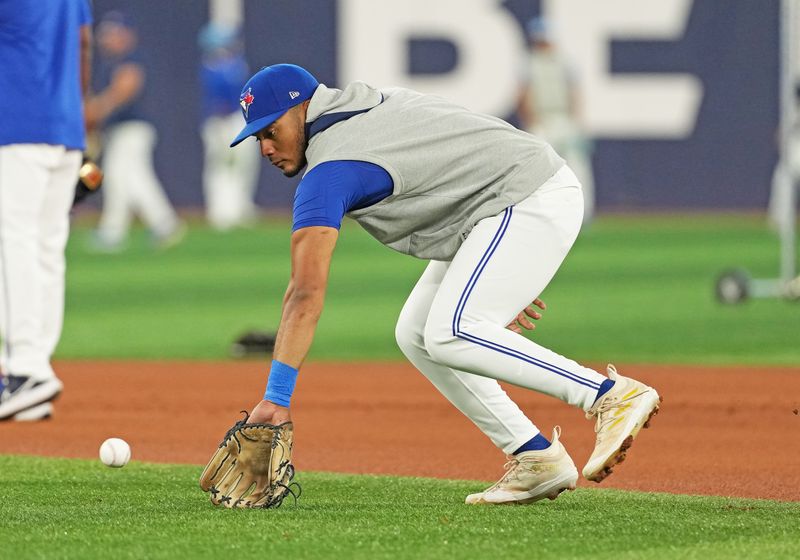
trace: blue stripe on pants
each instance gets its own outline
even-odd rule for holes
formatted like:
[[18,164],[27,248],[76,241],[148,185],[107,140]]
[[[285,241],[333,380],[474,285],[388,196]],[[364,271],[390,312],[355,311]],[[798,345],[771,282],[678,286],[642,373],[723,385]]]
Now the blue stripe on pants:
[[467,302],[479,278],[506,232],[513,212],[513,207],[509,207],[504,211],[504,215],[500,225],[490,244],[469,279],[459,299],[453,319],[452,330],[454,336],[492,350],[521,360],[561,376],[592,389],[599,389],[601,384],[584,379],[577,375],[564,369],[514,349],[475,336],[461,331],[460,326],[461,317]]

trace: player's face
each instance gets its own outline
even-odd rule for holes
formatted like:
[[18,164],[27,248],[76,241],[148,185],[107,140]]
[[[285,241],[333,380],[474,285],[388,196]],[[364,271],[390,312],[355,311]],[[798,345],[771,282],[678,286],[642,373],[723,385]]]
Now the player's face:
[[298,174],[305,166],[307,162],[305,155],[306,146],[305,127],[305,103],[294,107],[273,123],[258,132],[256,137],[260,145],[262,157],[269,159],[272,164],[280,169],[286,177],[292,177]]
[[100,49],[112,55],[119,55],[127,52],[131,50],[135,41],[135,37],[132,31],[120,25],[105,23],[100,26],[98,30],[97,41]]

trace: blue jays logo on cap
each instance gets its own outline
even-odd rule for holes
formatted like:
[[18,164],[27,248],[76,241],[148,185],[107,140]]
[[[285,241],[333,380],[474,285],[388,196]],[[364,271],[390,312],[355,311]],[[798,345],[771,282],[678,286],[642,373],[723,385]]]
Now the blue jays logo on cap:
[[240,105],[244,113],[245,118],[247,118],[250,105],[252,104],[255,98],[251,93],[252,88],[249,88],[245,91],[241,93],[240,100]]
[[320,83],[307,70],[292,64],[278,64],[263,68],[253,75],[243,87],[240,97],[240,104],[246,124],[231,144],[231,148],[246,138],[253,135],[282,116],[291,108],[311,98]]

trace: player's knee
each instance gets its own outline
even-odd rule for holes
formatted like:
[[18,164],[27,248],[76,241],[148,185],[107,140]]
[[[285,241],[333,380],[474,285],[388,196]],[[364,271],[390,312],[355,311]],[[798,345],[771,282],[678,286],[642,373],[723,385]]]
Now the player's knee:
[[395,327],[395,339],[400,349],[404,355],[410,358],[412,354],[419,351],[420,349],[424,350],[424,346],[422,334],[419,327],[407,320],[403,320],[402,314]]
[[449,366],[454,366],[457,361],[457,345],[458,339],[452,334],[452,329],[448,329],[446,325],[428,323],[424,332],[424,345],[426,350],[433,360],[441,364]]
[[413,338],[412,333],[404,330],[403,329],[400,323],[397,323],[395,331],[395,339],[398,346],[404,355],[408,356],[410,351],[412,351],[413,347]]

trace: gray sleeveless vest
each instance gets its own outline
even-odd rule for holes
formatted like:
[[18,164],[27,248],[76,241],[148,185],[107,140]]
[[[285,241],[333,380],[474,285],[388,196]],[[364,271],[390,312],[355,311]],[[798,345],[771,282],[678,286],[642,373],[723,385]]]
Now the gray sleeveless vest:
[[400,88],[378,90],[362,82],[355,82],[340,90],[320,85],[311,100],[306,117],[310,138],[306,154],[308,162],[306,173],[321,163],[336,160],[366,161],[383,167],[393,178],[393,194],[376,204],[347,214],[378,240],[392,249],[424,259],[450,261],[477,222],[523,200],[548,180],[565,163],[547,143],[494,117],[472,112],[438,97]]

